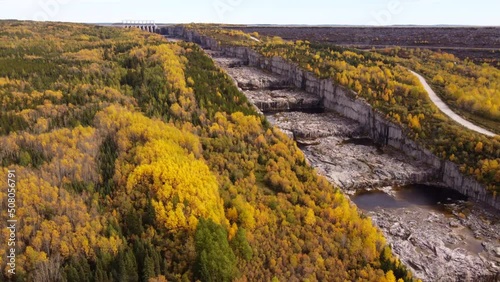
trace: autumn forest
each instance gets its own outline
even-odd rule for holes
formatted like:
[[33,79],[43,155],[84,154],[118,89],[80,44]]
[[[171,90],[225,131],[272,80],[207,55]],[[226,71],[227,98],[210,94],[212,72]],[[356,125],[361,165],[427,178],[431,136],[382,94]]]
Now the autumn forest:
[[[259,115],[226,74],[196,45],[184,42],[170,43],[160,35],[138,30],[75,24],[2,21],[0,25],[0,149],[1,175],[8,175],[8,170],[15,170],[17,179],[16,211],[18,219],[16,275],[7,273],[6,248],[0,248],[2,280],[25,281],[292,281],[413,281],[412,275],[393,255],[381,233],[333,186],[310,167],[295,143]],[[498,140],[488,141],[474,135],[466,135],[450,148],[443,145],[451,136],[445,135],[433,144],[435,151],[464,165],[464,170],[495,186],[500,180],[485,163],[499,157]],[[412,127],[417,139],[433,134],[423,121],[443,119],[431,111],[402,112],[398,107],[400,92],[409,97],[419,97],[419,89],[407,89],[392,81],[385,89],[363,87],[360,92],[380,101],[380,107],[394,108],[388,116]],[[365,77],[356,77],[362,57],[349,51],[311,47],[305,43],[298,43],[295,49],[267,46],[261,52],[286,52],[291,59],[310,53],[309,67],[313,69],[323,65],[321,52],[346,58],[349,65],[332,60],[327,66],[341,69],[339,81],[356,88]],[[442,85],[459,107],[471,107],[495,121],[496,99],[490,105],[462,98],[450,85]],[[379,76],[394,75],[403,81],[410,80],[401,73],[377,73],[374,66],[365,66],[375,71],[369,80],[375,83]],[[6,193],[0,193],[0,221],[7,222]],[[484,153],[484,160],[470,159],[473,151]],[[5,242],[10,234],[2,227],[0,241]],[[439,72],[432,72],[436,83],[440,85]],[[383,58],[373,57],[373,65]],[[443,125],[441,130],[448,132],[449,128]]]

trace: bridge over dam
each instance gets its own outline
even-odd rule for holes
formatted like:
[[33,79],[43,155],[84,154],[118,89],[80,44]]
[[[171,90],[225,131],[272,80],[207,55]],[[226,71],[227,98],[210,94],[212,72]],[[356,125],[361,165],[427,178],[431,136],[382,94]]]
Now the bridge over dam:
[[110,26],[124,28],[138,28],[145,31],[161,34],[165,36],[168,36],[168,29],[171,28],[169,29],[179,26],[176,24],[156,23],[155,21],[151,20],[123,20],[121,23],[103,24],[105,26]]
[[160,29],[158,25],[152,20],[125,20],[120,23],[119,23],[112,24],[112,26],[125,28],[138,28],[142,30],[154,33],[159,33]]

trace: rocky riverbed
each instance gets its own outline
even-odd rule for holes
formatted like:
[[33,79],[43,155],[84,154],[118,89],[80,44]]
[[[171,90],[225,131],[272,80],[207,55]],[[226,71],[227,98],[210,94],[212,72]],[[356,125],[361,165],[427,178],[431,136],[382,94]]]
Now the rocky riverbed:
[[[396,192],[391,196],[397,200],[388,207],[383,205],[365,210],[365,214],[371,217],[373,221],[382,231],[395,252],[408,267],[412,269],[413,273],[424,281],[499,281],[500,261],[500,248],[499,239],[500,225],[498,217],[486,207],[465,201],[452,201],[448,203],[414,204],[399,200]],[[353,201],[357,202],[356,196]]]
[[257,90],[243,90],[248,99],[263,112],[290,111],[312,110],[313,111],[321,108],[321,100],[313,95],[306,92],[295,89],[279,89],[277,90],[263,89]]
[[363,131],[357,123],[333,113],[317,113],[283,112],[267,117],[271,122],[290,134],[297,141],[308,160],[316,169],[330,181],[342,188],[345,193],[352,194],[358,190],[370,187],[380,187],[392,185],[401,185],[428,182],[435,173],[426,166],[402,155],[389,147],[381,147],[376,145],[363,135]]
[[[222,57],[216,52],[209,52],[217,63],[232,77],[240,88],[254,104],[267,116],[271,123],[279,127],[298,143],[311,165],[354,199],[357,192],[368,189],[379,189],[383,187],[389,197],[398,197],[391,187],[411,184],[432,183],[438,172],[388,146],[378,146],[371,141],[358,123],[335,113],[323,111],[320,98],[295,88],[286,79],[258,68],[246,66],[244,61],[232,58]],[[494,277],[500,270],[500,228],[497,211],[488,212],[486,208],[475,203],[456,201],[451,202],[439,209],[428,205],[404,205],[387,208],[382,206],[363,210],[384,233],[393,250],[418,277],[426,281],[496,281]]]

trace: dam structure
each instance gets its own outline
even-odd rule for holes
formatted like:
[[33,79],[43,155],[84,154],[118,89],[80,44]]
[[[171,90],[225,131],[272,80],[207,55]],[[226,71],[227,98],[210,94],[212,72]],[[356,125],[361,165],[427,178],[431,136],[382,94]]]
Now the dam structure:
[[159,31],[158,25],[152,20],[124,20],[120,23],[113,24],[113,26],[125,28],[138,28],[142,30],[154,33],[158,33]]

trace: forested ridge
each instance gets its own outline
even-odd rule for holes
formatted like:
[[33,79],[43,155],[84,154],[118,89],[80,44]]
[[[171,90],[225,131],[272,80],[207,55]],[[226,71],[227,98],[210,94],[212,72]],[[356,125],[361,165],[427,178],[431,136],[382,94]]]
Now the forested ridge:
[[[379,281],[414,280],[404,266],[394,258],[381,233],[336,189],[310,167],[294,143],[257,113],[224,72],[216,67],[197,45],[186,43],[168,43],[159,35],[134,30],[74,24],[3,21],[0,25],[0,158],[2,175],[6,176],[10,168],[16,171],[16,215],[18,219],[16,275],[10,277],[6,271],[6,248],[0,248],[3,280],[22,281]],[[3,191],[0,195],[2,223],[7,221],[6,195]],[[9,232],[3,227],[0,242],[6,242]]]
[[[322,78],[331,78],[336,83],[354,90],[360,99],[364,99],[389,119],[405,127],[407,135],[444,160],[450,160],[458,165],[462,173],[473,176],[490,190],[495,198],[500,190],[500,136],[491,138],[469,130],[456,123],[439,111],[429,98],[423,87],[409,69],[421,72],[453,108],[460,109],[475,121],[479,119],[482,124],[498,133],[500,124],[498,118],[500,112],[499,87],[500,70],[487,65],[477,65],[468,61],[463,61],[449,54],[427,50],[394,48],[380,51],[364,51],[325,44],[299,40],[295,41],[285,41],[278,37],[259,36],[257,33],[247,34],[241,31],[223,29],[216,25],[187,25],[186,27],[213,38],[220,44],[227,45],[248,46],[267,57],[279,56]],[[258,37],[260,41],[251,40],[250,36]]]

